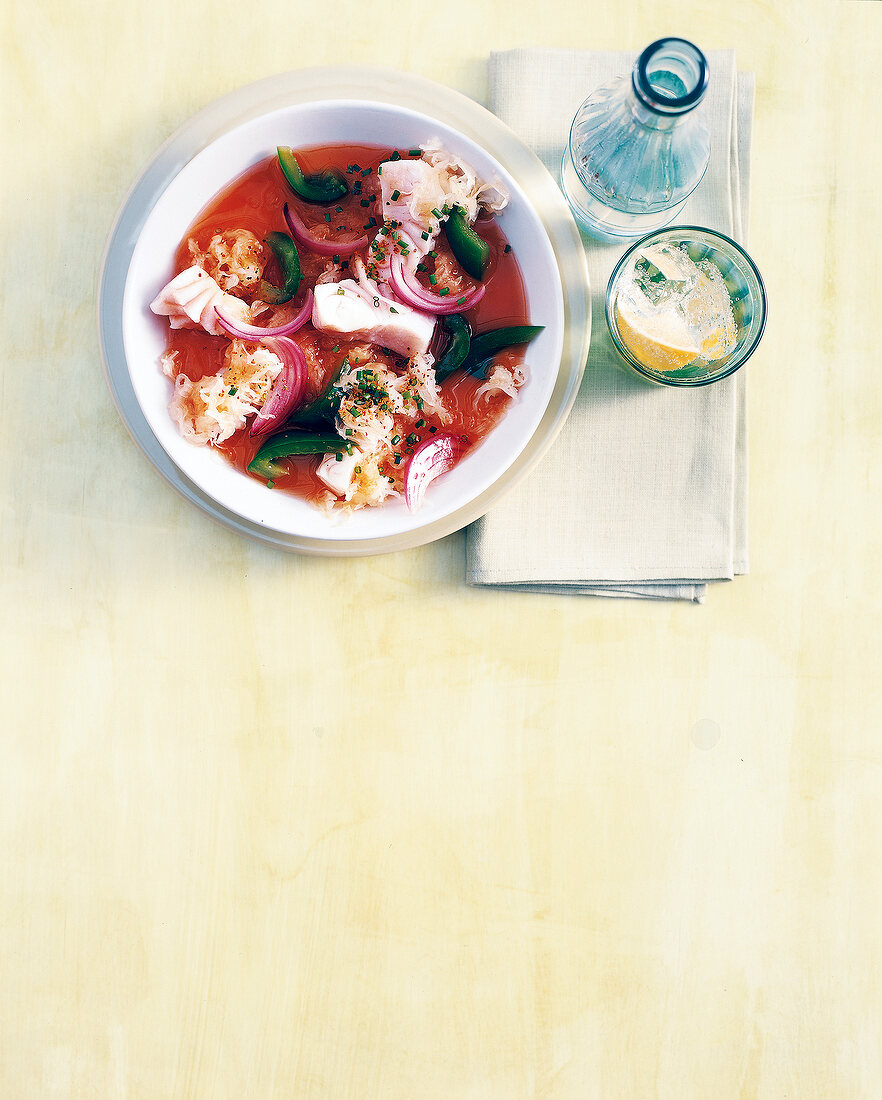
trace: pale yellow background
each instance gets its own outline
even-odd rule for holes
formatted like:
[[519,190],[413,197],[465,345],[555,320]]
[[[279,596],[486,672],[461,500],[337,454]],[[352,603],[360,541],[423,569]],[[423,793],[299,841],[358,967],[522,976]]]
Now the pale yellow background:
[[[882,3],[587,3],[583,0],[444,0],[443,4],[318,2],[5,2],[2,35],[3,360],[0,369],[0,507],[0,1098],[305,1098],[401,1100],[872,1098],[882,1097],[882,748],[880,678],[880,227],[879,75],[882,70]],[[713,590],[705,607],[506,594],[465,588],[462,535],[414,552],[356,562],[299,559],[240,540],[183,503],[150,468],[122,427],[103,380],[96,343],[94,285],[104,239],[126,189],[158,145],[195,110],[236,86],[293,66],[370,61],[417,72],[484,99],[488,50],[531,44],[637,49],[662,33],[683,33],[708,48],[731,47],[758,78],[750,240],[771,292],[769,331],[750,368],[752,575]]]

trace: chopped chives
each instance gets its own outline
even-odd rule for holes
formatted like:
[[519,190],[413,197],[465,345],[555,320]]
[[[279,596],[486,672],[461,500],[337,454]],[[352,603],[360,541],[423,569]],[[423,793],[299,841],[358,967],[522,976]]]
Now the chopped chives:
[[443,216],[441,212],[437,209],[433,207],[432,213],[434,216],[440,220]]
[[361,207],[368,207],[370,204],[368,200],[364,199],[363,198],[360,202]]
[[449,295],[450,291],[448,287],[442,287],[439,292],[439,296],[444,296]]
[[421,236],[423,240],[428,240],[429,238],[429,233],[425,231],[421,231]]
[[510,244],[506,244],[504,248],[504,253],[509,253],[511,250],[511,246]]
[[435,286],[437,283],[437,278],[434,274],[430,274],[429,277],[429,281],[432,286]]
[[397,445],[400,441],[400,436],[401,435],[397,434],[391,438],[391,443],[393,446]]
[[390,306],[390,313],[394,314],[398,314],[399,312],[394,306]]
[[335,456],[336,460],[336,461],[341,462],[343,458],[342,452],[337,452]]
[[410,149],[409,151],[409,155],[412,156],[420,156],[421,154],[421,150],[419,149]]
[[233,396],[237,393],[238,386],[231,386],[228,392],[228,395]]
[[332,352],[335,353],[339,352],[340,348],[340,344],[336,344],[332,349]]
[[417,429],[425,427],[426,421],[421,418],[416,421],[415,426]]
[[391,155],[390,160],[397,161],[401,159],[398,151],[394,150]]
[[337,206],[336,208],[336,212],[339,213],[343,212],[343,208],[341,206]]
[[401,192],[397,189],[394,189],[391,195],[391,199],[396,202],[400,197]]
[[465,297],[463,297],[459,299],[458,299],[456,304],[461,305],[466,301]]
[[329,212],[325,212],[324,217],[326,222],[330,222],[331,218],[331,216]]
[[338,254],[334,254],[332,258],[332,262],[335,264],[339,264],[340,260],[340,256]]
[[437,259],[438,255],[437,251],[432,250],[428,252],[428,256],[434,259]]
[[421,262],[417,264],[417,271],[423,272],[427,271],[427,269],[426,265]]

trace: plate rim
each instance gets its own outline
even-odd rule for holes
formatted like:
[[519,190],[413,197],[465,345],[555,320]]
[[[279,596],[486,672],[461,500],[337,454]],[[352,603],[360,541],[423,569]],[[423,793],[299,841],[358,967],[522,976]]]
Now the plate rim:
[[[160,476],[191,504],[228,529],[273,547],[319,556],[352,557],[388,553],[424,545],[458,531],[482,516],[538,463],[559,433],[577,396],[587,360],[591,331],[591,303],[587,262],[579,233],[562,193],[541,161],[502,121],[477,102],[447,86],[412,74],[370,66],[324,66],[281,73],[243,86],[215,100],[191,116],[158,148],[127,192],[112,223],[99,270],[97,304],[99,342],[105,378],[120,416],[133,440]],[[525,192],[548,237],[560,273],[564,320],[563,345],[552,395],[531,438],[505,472],[479,496],[437,520],[411,530],[378,537],[330,540],[293,534],[253,522],[229,510],[193,483],[159,444],[135,396],[126,361],[122,325],[125,286],[134,249],[151,208],[178,173],[203,149],[232,129],[272,111],[297,104],[345,99],[379,102],[418,111],[460,131],[480,145],[507,169]]]

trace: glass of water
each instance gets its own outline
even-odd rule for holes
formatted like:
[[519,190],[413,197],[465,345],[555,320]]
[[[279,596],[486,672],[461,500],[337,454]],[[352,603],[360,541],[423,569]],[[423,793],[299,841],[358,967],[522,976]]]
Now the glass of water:
[[623,256],[611,274],[606,297],[606,316],[612,341],[625,362],[644,379],[667,386],[701,386],[729,377],[747,361],[762,337],[766,319],[766,292],[756,264],[741,247],[724,234],[696,226],[676,226],[651,234],[634,244]]

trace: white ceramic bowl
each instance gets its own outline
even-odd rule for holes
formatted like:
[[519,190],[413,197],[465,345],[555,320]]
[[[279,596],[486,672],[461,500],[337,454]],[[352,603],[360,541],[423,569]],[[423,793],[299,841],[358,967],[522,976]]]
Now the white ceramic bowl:
[[[166,460],[159,468],[174,485],[216,517],[258,538],[296,549],[325,553],[375,552],[424,543],[458,528],[484,512],[503,485],[513,482],[512,469],[529,449],[553,404],[558,428],[573,399],[587,348],[573,337],[573,287],[563,285],[560,260],[545,221],[515,172],[481,142],[438,116],[372,97],[369,80],[356,96],[299,99],[262,111],[212,137],[174,173],[143,208],[136,237],[130,250],[122,295],[109,292],[107,267],[112,263],[117,226],[108,248],[101,297],[102,342],[109,379],[122,415],[143,447],[144,424]],[[273,491],[234,468],[215,449],[190,445],[179,434],[167,410],[173,387],[158,365],[167,340],[167,322],[149,312],[149,303],[171,276],[174,251],[203,207],[238,175],[283,144],[294,147],[347,142],[410,148],[435,138],[487,178],[500,177],[511,192],[511,202],[499,219],[520,265],[527,289],[530,322],[546,328],[527,349],[528,381],[500,423],[455,469],[431,485],[420,511],[411,513],[400,498],[342,519],[329,516],[288,493]],[[562,370],[568,380],[566,409],[559,408]],[[123,364],[105,326],[122,340]],[[119,381],[137,405],[120,401]],[[541,441],[550,442],[547,423]],[[581,289],[587,304],[587,278]],[[169,478],[168,462],[178,477]],[[349,90],[353,80],[338,82]]]

